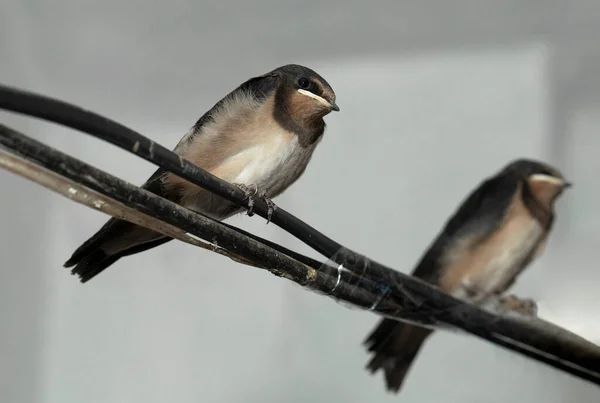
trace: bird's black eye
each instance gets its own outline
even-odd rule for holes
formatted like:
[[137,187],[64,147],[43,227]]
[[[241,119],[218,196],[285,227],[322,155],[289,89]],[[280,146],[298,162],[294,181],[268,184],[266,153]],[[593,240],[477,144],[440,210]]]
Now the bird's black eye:
[[310,81],[306,78],[305,77],[301,77],[298,81],[298,85],[303,89],[307,89],[310,85]]

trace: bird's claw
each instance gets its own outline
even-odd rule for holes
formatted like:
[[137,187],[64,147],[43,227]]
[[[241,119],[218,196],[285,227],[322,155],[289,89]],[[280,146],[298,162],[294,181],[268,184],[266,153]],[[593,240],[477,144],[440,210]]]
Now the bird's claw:
[[262,190],[258,195],[260,198],[264,200],[267,205],[267,220],[266,224],[268,224],[271,220],[273,212],[277,209],[277,207],[273,201],[269,198],[267,196],[266,191]]
[[250,198],[258,193],[258,186],[255,184],[248,185],[235,183],[234,185],[244,192],[246,196],[246,198]]
[[245,196],[248,201],[248,206],[247,215],[249,216],[253,216],[254,214],[253,209],[254,205],[254,201],[253,196],[257,194],[258,192],[258,186],[255,184],[248,185],[242,184],[236,184],[238,183],[234,184],[234,185],[244,192]]
[[271,199],[267,197],[266,191],[258,191],[258,186],[255,184],[248,185],[242,184],[235,184],[235,186],[242,190],[246,196],[246,198],[248,201],[248,205],[247,216],[253,216],[254,214],[253,210],[255,202],[253,197],[256,195],[260,198],[264,200],[267,205],[267,224],[271,221],[272,215],[277,208],[275,204]]
[[532,319],[537,317],[537,305],[533,300],[527,299],[521,299],[513,295],[505,296],[495,295],[488,298],[484,304],[483,308],[496,315],[501,316],[505,316],[509,315],[522,317]]

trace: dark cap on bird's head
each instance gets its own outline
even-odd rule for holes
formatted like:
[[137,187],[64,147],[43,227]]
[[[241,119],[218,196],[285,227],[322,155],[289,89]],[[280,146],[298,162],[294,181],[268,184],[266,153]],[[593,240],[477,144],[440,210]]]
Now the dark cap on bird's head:
[[564,190],[572,186],[570,182],[566,181],[564,177],[560,171],[546,163],[539,161],[527,159],[520,159],[514,161],[505,167],[504,172],[511,172],[515,173],[520,177],[527,182],[529,188],[532,192],[537,200],[541,202],[549,208],[551,208],[557,198],[562,194]]
[[519,159],[512,162],[505,167],[503,171],[512,171],[517,173],[528,179],[535,181],[543,181],[548,182],[560,187],[567,188],[573,185],[570,182],[566,181],[562,173],[557,169],[546,163],[539,161],[528,159]]
[[[272,71],[267,75],[272,75],[280,77],[283,85],[288,92],[288,96],[295,95],[294,92],[310,99],[313,106],[326,114],[332,111],[339,111],[340,109],[335,102],[336,98],[335,93],[327,81],[317,73],[311,69],[307,67],[295,64],[287,64]],[[297,98],[298,102],[304,98]]]

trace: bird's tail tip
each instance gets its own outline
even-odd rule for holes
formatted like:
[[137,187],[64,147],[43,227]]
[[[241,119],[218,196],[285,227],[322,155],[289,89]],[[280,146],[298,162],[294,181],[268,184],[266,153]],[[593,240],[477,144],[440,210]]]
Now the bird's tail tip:
[[76,265],[77,263],[73,256],[63,264],[63,268],[70,268]]
[[381,369],[384,374],[386,388],[389,392],[398,393],[402,387],[405,379],[420,348],[427,337],[431,332],[430,330],[412,326],[404,323],[395,321],[388,319],[384,319],[368,337],[364,343],[367,347],[368,351],[374,355],[365,367],[373,375]]
[[72,257],[66,262],[64,263],[63,267],[67,268],[71,268],[71,274],[77,276],[81,283],[85,283],[97,275],[117,260],[118,260],[119,256],[111,256],[101,249],[98,249],[81,259],[76,256]]

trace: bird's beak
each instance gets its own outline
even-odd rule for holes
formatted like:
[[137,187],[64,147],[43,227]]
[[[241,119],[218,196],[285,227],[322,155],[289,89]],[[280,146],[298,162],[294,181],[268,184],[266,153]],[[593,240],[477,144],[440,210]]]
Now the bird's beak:
[[563,188],[570,188],[574,185],[570,182],[564,182],[563,184]]
[[304,95],[314,99],[333,110],[334,111],[339,111],[340,109],[335,102],[327,100],[326,99],[311,92],[303,89],[298,89],[298,92]]

